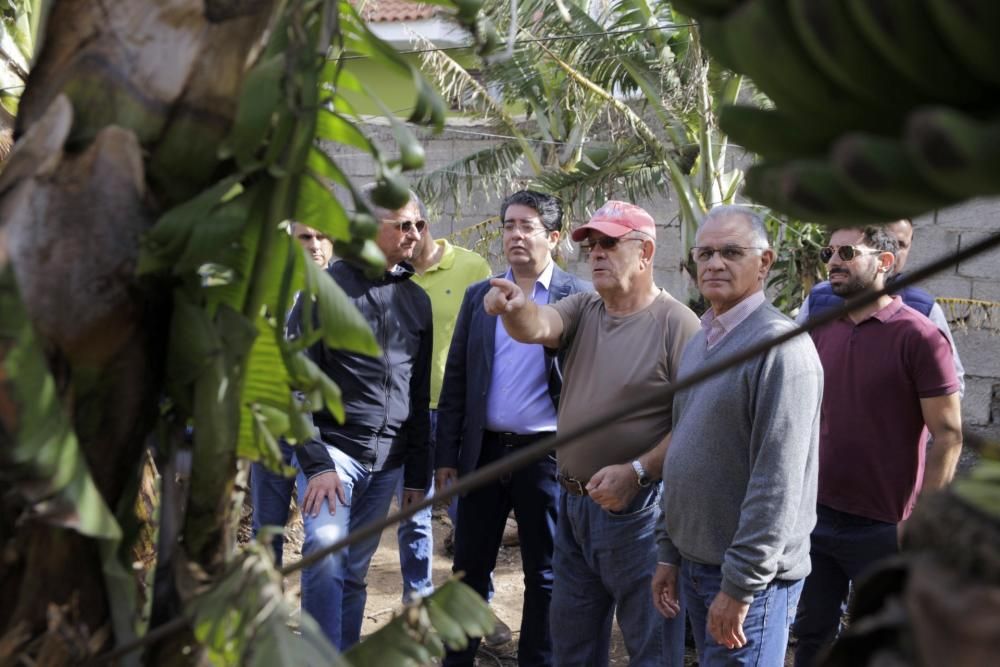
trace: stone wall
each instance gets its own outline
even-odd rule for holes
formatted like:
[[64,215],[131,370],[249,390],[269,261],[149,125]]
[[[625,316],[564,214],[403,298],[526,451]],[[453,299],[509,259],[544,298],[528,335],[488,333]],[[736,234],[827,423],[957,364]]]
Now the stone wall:
[[[967,426],[993,439],[1000,439],[1000,309],[1000,304],[989,311],[980,308],[967,317],[968,309],[955,308],[954,338],[966,369],[966,393],[963,403],[963,416]],[[908,269],[915,269],[948,253],[954,252],[1000,230],[1000,199],[976,201],[915,219],[915,238]],[[1000,265],[1000,250],[959,264],[921,284],[935,296],[1000,302],[1000,281],[996,278]],[[657,283],[684,301],[689,288],[687,279],[680,269],[682,260],[680,228],[675,203],[666,197],[658,200],[636,202],[652,214],[659,227],[655,266]],[[502,196],[523,187],[529,178],[499,193],[484,187],[461,201],[457,211],[450,205],[441,211],[433,211],[434,234],[437,238],[459,234],[469,245],[478,235],[462,237],[461,232],[499,213],[499,203]],[[463,156],[493,146],[497,139],[481,136],[492,131],[487,128],[470,125],[446,129],[441,135],[424,137],[427,160],[425,171],[440,168]],[[344,171],[359,184],[373,179],[374,171],[371,159],[353,149],[333,150]],[[562,248],[568,270],[587,278],[588,271],[567,242]],[[365,128],[379,146],[393,146],[392,133],[385,127],[375,125]],[[489,253],[496,267],[501,265],[499,250],[495,244]],[[981,320],[987,313],[993,316],[992,328]],[[571,220],[574,225],[583,221]]]

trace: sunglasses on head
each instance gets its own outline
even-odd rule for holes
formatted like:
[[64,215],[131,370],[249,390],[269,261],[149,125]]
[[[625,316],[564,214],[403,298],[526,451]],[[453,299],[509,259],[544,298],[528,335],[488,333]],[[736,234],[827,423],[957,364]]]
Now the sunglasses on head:
[[417,220],[404,220],[402,221],[386,220],[381,221],[385,224],[391,224],[397,226],[402,233],[407,233],[415,228],[418,233],[422,233],[426,227],[427,224],[425,220],[421,219]]
[[603,236],[596,239],[588,239],[581,242],[580,247],[585,251],[590,252],[594,247],[599,246],[605,250],[610,250],[616,247],[620,242],[629,241],[642,241],[645,239],[635,238],[622,238]]
[[824,264],[829,263],[836,253],[841,260],[847,262],[852,260],[859,255],[874,254],[878,254],[882,251],[876,250],[863,250],[851,245],[843,245],[835,249],[829,246],[821,248],[819,252],[819,257]]

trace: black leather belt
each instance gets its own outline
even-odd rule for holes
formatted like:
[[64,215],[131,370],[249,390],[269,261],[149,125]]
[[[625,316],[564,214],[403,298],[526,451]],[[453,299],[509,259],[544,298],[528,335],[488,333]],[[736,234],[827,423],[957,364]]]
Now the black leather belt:
[[588,492],[586,488],[586,482],[575,478],[566,476],[561,473],[557,473],[557,480],[566,492],[575,496],[587,496]]
[[520,434],[509,432],[497,432],[488,430],[484,432],[484,438],[493,438],[505,447],[518,447],[528,445],[550,436],[554,436],[554,432],[545,432],[525,434]]

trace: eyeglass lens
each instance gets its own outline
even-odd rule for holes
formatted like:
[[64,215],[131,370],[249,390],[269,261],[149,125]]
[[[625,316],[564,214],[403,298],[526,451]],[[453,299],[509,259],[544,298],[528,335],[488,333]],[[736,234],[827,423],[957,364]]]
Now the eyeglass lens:
[[586,250],[591,250],[596,246],[600,246],[602,249],[609,250],[617,246],[622,239],[614,237],[605,236],[592,240],[588,240],[581,243],[581,247]]
[[835,252],[841,260],[847,262],[853,260],[860,252],[853,246],[849,245],[839,246],[836,250],[829,246],[821,248],[819,252],[819,257],[824,264],[829,262],[833,257]]
[[707,246],[701,247],[693,247],[691,253],[693,260],[698,263],[708,263],[717,252],[724,260],[731,261],[739,261],[745,257],[747,248],[740,246],[728,245],[721,248],[716,248]]
[[415,221],[407,220],[405,221],[386,221],[399,227],[401,232],[406,233],[410,232],[415,227],[418,233],[422,233],[426,226],[426,220],[417,220]]

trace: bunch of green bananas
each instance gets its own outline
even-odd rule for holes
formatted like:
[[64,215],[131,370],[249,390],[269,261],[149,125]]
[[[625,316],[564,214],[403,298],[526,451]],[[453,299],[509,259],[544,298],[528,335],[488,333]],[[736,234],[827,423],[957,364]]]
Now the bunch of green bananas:
[[723,110],[719,124],[733,141],[762,156],[760,162],[747,172],[745,193],[754,199],[799,218],[833,225],[881,222],[912,216],[976,196],[1000,193],[1000,14],[999,0],[674,0],[674,7],[698,20],[704,44],[721,65],[748,76],[774,103],[773,110],[734,105]]

